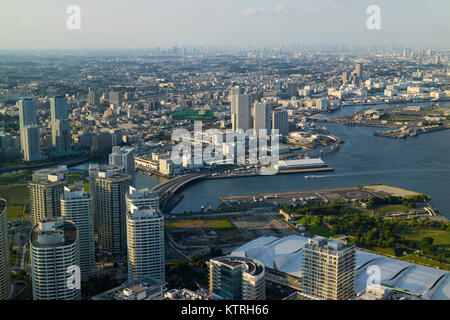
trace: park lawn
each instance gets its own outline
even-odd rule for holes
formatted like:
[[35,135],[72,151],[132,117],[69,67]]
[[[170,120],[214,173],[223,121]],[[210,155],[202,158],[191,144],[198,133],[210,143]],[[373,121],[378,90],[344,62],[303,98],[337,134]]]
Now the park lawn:
[[20,220],[21,216],[22,216],[23,206],[9,206],[7,207],[8,219],[10,221],[16,221]]
[[29,199],[29,190],[27,185],[22,185],[24,186],[17,186],[9,187],[1,186],[0,189],[0,198],[4,198],[7,202],[8,206],[23,205],[28,203]]
[[211,229],[216,230],[233,229],[234,225],[227,219],[208,219],[200,220],[188,219],[186,220],[181,220],[170,222],[165,223],[165,228],[196,228]]
[[328,238],[329,237],[331,236],[331,233],[329,228],[325,226],[321,225],[320,226],[316,226],[307,228],[308,231],[313,234],[316,235]]
[[410,254],[399,258],[399,259],[410,262],[425,266],[439,268],[443,270],[450,271],[450,265],[448,264],[443,263],[423,257],[419,256],[415,254]]
[[442,230],[420,230],[418,231],[414,231],[414,233],[405,233],[399,234],[408,240],[412,240],[417,242],[421,242],[424,237],[430,237],[434,238],[433,245],[437,245],[450,244],[450,231]]
[[376,247],[372,247],[369,249],[377,253],[385,255],[394,256],[395,256],[395,253],[394,248],[388,248]]
[[0,185],[4,185],[13,184],[23,183],[28,181],[32,179],[32,175],[31,171],[28,170],[20,173],[12,174],[0,175]]
[[350,212],[348,213],[355,214],[359,214],[366,213],[368,215],[373,215],[374,213],[374,211],[370,209],[362,208],[358,206],[351,206],[350,208]]
[[384,205],[386,206],[377,207],[375,208],[375,212],[380,214],[383,215],[393,212],[406,212],[409,210],[406,206],[400,205]]

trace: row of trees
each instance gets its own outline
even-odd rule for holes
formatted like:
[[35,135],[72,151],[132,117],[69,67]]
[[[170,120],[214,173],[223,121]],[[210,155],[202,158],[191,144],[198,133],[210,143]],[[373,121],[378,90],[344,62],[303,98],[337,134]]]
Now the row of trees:
[[365,202],[368,208],[372,208],[381,205],[387,205],[392,204],[392,205],[396,204],[400,204],[409,208],[413,208],[416,203],[422,203],[429,200],[429,196],[421,194],[420,195],[416,195],[405,197],[393,196],[383,197],[385,198],[371,196],[368,200],[365,201]]
[[336,201],[332,201],[331,203],[318,202],[307,206],[300,207],[296,207],[292,205],[288,204],[283,205],[282,208],[283,211],[289,214],[296,215],[310,215],[314,216],[318,215],[331,216],[329,215],[341,216],[345,214],[353,211],[353,209],[349,207],[344,205],[341,203]]

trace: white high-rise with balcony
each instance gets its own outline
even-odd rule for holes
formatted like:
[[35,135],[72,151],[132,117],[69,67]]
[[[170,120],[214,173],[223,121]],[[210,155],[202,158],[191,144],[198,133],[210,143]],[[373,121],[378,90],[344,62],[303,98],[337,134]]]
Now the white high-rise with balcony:
[[6,200],[0,198],[0,300],[5,300],[9,298],[11,289],[11,280],[10,259],[9,255],[8,234],[7,204]]
[[93,211],[93,200],[90,193],[84,192],[82,185],[73,187],[65,187],[61,200],[61,215],[64,220],[68,220],[74,222],[77,228],[78,232],[80,259],[80,263],[81,277],[86,280],[95,275],[95,257],[94,234]]
[[147,188],[137,189],[131,186],[130,185],[129,190],[126,196],[127,210],[130,211],[132,205],[139,207],[150,207],[155,210],[159,210],[159,197],[156,193],[152,192]]
[[81,297],[80,289],[77,288],[76,281],[71,281],[76,274],[70,271],[79,266],[78,232],[75,224],[70,221],[65,221],[58,219],[48,218],[35,225],[30,234],[32,283],[33,297],[34,300],[79,300]]
[[322,237],[316,237],[312,239],[309,239],[304,248],[302,267],[302,293],[319,299],[330,300],[345,300],[354,298],[355,272],[355,247],[347,245],[337,240],[328,240]]
[[160,212],[149,207],[137,207],[132,204],[131,209],[127,213],[127,238],[128,260],[128,276],[129,280],[135,280],[147,277],[164,282],[165,278],[164,234],[164,220],[163,216]]

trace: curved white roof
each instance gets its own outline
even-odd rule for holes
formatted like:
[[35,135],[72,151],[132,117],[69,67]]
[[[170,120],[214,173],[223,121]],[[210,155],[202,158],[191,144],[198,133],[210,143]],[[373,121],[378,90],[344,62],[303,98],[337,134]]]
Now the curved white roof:
[[[418,295],[422,295],[422,298],[433,300],[450,300],[450,273],[439,269],[427,267],[359,250],[356,250],[355,294],[365,289],[369,276],[366,270],[371,266],[378,266],[380,269],[381,283],[390,286],[405,290]],[[248,257],[260,261],[265,267],[277,270],[294,276],[301,277],[302,273],[302,265],[303,249],[309,238],[293,235],[284,238],[270,237],[260,237],[234,250],[230,255],[237,256]]]

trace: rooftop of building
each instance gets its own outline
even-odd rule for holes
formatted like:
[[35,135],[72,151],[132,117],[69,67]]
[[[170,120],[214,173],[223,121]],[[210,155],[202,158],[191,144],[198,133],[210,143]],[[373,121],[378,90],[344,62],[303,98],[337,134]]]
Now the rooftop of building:
[[44,248],[48,248],[62,246],[66,246],[72,244],[76,241],[78,234],[77,228],[73,222],[58,219],[50,218],[46,218],[40,223],[35,225],[32,229],[30,235],[30,240],[33,247]]
[[162,290],[165,284],[163,282],[150,278],[143,278],[138,280],[126,281],[117,287],[92,297],[93,300],[145,300],[150,299],[152,295],[156,294]]
[[129,187],[129,192],[127,193],[127,197],[133,199],[146,198],[150,198],[154,199],[158,198],[158,195],[156,193],[152,192],[151,192],[149,188],[143,188],[137,189],[132,186]]
[[225,256],[221,257],[217,257],[210,260],[219,262],[233,268],[243,265],[244,267],[244,272],[248,274],[253,276],[257,276],[264,273],[264,265],[260,262],[256,260],[247,257],[231,256]]
[[[369,278],[368,268],[372,266],[378,266],[380,269],[381,284],[402,290],[421,297],[425,299],[436,300],[450,300],[450,272],[434,268],[419,265],[356,249],[355,252],[356,261],[355,270],[355,293],[358,293],[365,289]],[[241,257],[245,257],[259,261],[267,268],[276,270],[290,275],[296,277],[302,277],[303,249],[308,242],[308,238],[301,236],[294,235],[286,237],[278,238],[273,236],[267,237],[260,237],[237,248],[231,252],[230,256]]]

